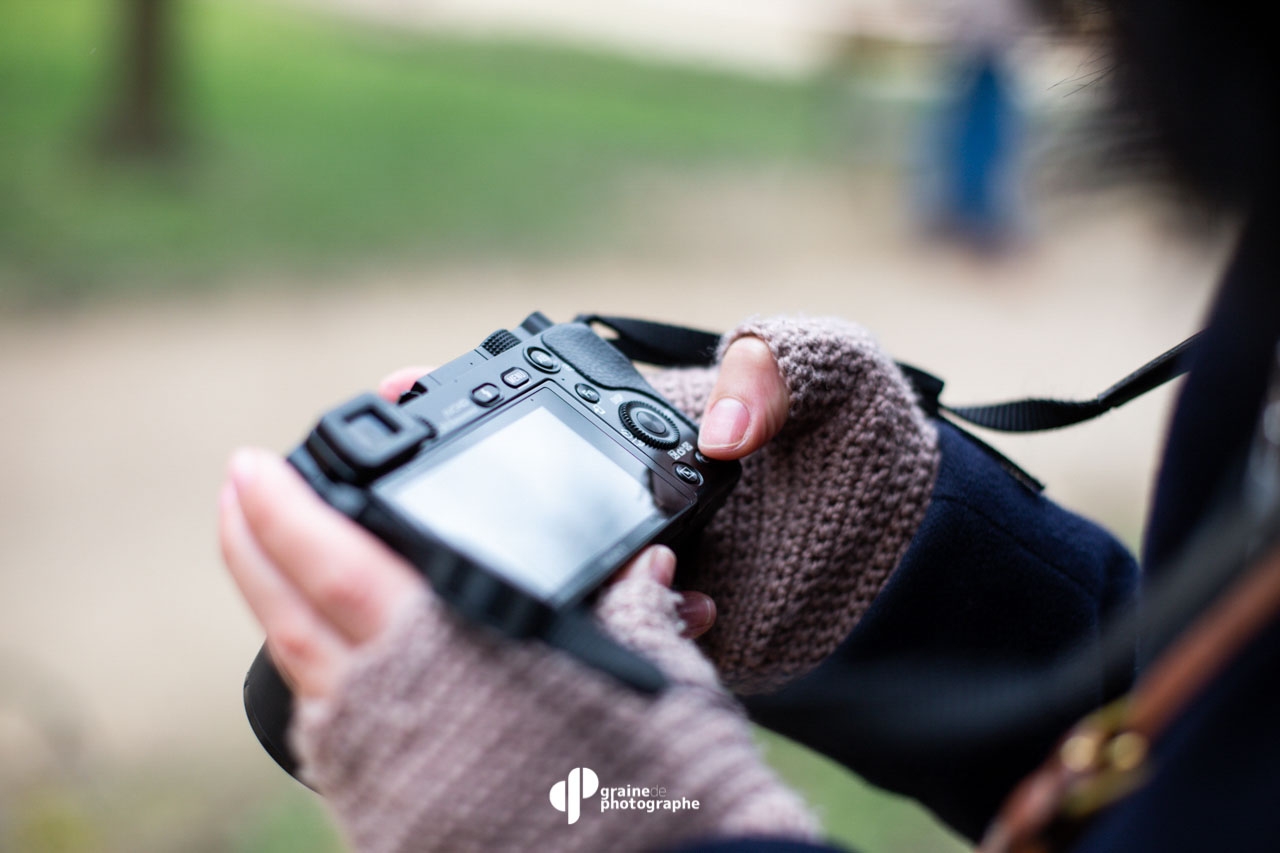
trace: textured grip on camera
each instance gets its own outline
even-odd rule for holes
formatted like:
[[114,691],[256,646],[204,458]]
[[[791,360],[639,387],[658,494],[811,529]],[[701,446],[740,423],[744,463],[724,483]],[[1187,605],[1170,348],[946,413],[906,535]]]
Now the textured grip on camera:
[[555,326],[543,334],[543,342],[561,358],[596,385],[613,389],[634,389],[657,396],[655,391],[622,353],[595,334],[588,326],[578,323]]

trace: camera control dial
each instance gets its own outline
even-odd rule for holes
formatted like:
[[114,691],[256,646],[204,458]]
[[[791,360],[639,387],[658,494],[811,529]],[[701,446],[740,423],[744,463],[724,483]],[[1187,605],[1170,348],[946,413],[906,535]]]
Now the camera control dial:
[[508,330],[501,329],[494,332],[483,341],[480,346],[492,356],[496,356],[507,350],[519,345],[520,339]]
[[634,436],[646,444],[657,449],[670,449],[678,444],[680,435],[678,427],[670,418],[652,406],[638,401],[631,401],[620,405],[619,416],[624,427]]

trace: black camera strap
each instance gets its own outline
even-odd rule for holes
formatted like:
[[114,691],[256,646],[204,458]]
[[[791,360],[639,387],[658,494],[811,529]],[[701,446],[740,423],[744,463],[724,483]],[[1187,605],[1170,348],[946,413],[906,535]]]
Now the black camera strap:
[[[946,414],[975,426],[1002,432],[1031,432],[1051,430],[1087,421],[1118,407],[1186,373],[1189,367],[1189,355],[1202,333],[1197,333],[1150,361],[1091,399],[1067,400],[1032,398],[985,405],[951,406],[940,402],[944,381],[920,368],[899,362],[899,366],[919,397],[922,406],[930,415]],[[590,314],[578,316],[577,321],[605,326],[617,335],[609,342],[630,359],[664,367],[709,366],[713,364],[721,335],[713,332],[640,319]]]
[[[899,364],[927,405],[931,399],[937,410],[944,411],[973,425],[1004,432],[1029,432],[1051,430],[1087,421],[1118,407],[1188,372],[1191,351],[1203,333],[1198,332],[1145,364],[1093,398],[1079,401],[1033,398],[994,404],[954,407],[945,405],[936,399],[942,388],[941,381],[909,365]],[[931,398],[924,395],[922,389],[937,390]]]

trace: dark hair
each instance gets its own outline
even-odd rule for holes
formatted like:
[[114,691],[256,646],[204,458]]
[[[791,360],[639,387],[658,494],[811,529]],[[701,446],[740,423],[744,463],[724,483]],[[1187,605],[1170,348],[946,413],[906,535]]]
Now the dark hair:
[[1270,19],[1269,4],[1251,0],[1102,0],[1108,10],[1115,49],[1113,84],[1117,99],[1115,115],[1126,138],[1137,145],[1129,149],[1207,202],[1235,207],[1247,206],[1259,192],[1274,187],[1280,146],[1276,128],[1277,82],[1280,78],[1280,49],[1273,29],[1263,22]]

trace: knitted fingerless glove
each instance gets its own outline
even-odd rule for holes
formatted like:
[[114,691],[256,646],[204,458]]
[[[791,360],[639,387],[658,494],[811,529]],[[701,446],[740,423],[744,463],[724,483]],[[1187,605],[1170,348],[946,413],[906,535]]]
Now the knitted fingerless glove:
[[[674,593],[650,579],[632,576],[606,591],[597,614],[608,631],[659,665],[674,684],[659,696],[643,696],[541,644],[513,642],[460,622],[429,595],[414,604],[396,625],[365,651],[332,699],[301,702],[290,733],[306,779],[327,798],[354,846],[360,851],[577,851],[650,849],[696,838],[753,834],[813,838],[817,824],[799,799],[762,762],[740,706],[718,685],[713,668],[692,642],[681,638]],[[651,788],[649,799],[675,800],[682,808],[604,810],[607,788]]]
[[[841,320],[772,318],[749,320],[721,339],[720,354],[737,338],[756,335],[771,348],[790,392],[791,406],[786,426],[767,446],[743,461],[743,479],[706,529],[694,564],[680,566],[679,586],[708,593],[718,605],[717,623],[701,640],[727,685],[739,693],[765,692],[817,666],[850,632],[904,554],[926,510],[938,467],[937,434],[920,410],[901,372],[864,329]],[[700,420],[716,377],[715,369],[665,370],[649,378],[655,388],[695,420]]]

